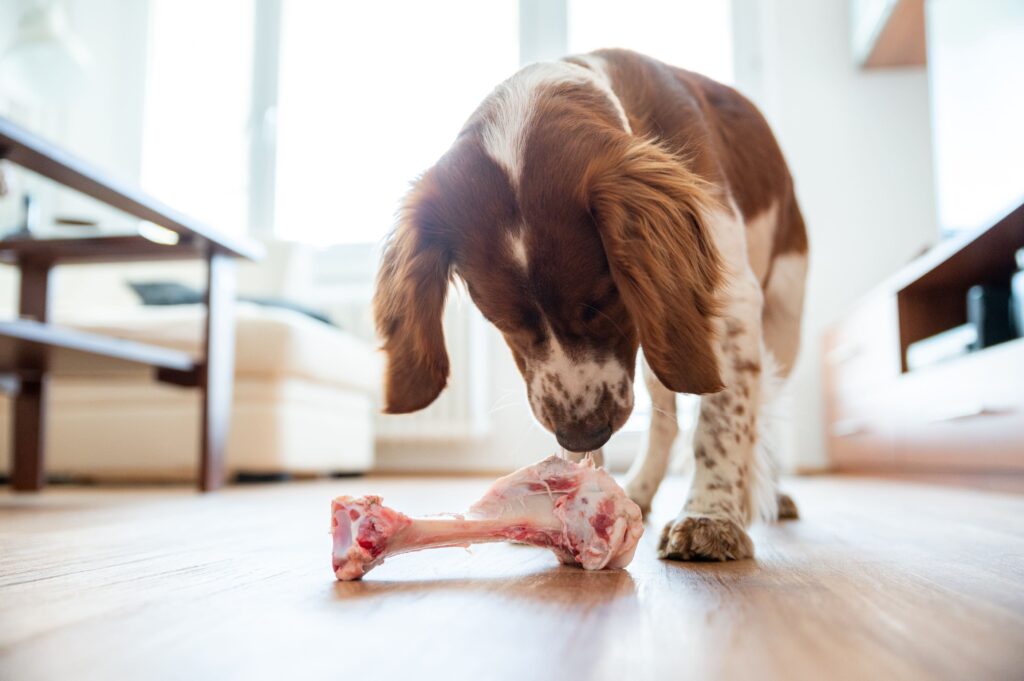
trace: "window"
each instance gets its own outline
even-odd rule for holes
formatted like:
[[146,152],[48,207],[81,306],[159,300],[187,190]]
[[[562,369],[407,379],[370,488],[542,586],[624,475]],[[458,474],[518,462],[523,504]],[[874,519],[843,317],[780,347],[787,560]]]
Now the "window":
[[730,85],[733,80],[731,9],[729,0],[632,0],[628,3],[617,0],[568,0],[568,46],[571,53],[585,52],[606,47],[617,47],[635,50],[682,68],[698,72]]
[[252,66],[252,0],[152,0],[150,5],[149,40],[144,116],[141,184],[146,191],[176,209],[208,224],[220,232],[240,234],[247,230],[249,159],[248,125]]
[[516,0],[445,0],[439,3],[416,0],[352,3],[329,0],[285,1],[283,5],[278,104],[275,231],[280,238],[322,244],[378,242],[392,226],[396,210],[411,181],[433,164],[451,144],[462,124],[496,84],[513,73],[518,65],[518,17]]

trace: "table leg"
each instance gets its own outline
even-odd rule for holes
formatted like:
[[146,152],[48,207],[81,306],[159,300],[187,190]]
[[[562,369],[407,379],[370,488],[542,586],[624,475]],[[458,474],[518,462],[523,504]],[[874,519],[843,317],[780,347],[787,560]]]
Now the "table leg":
[[11,480],[12,488],[18,491],[39,491],[45,484],[44,449],[45,441],[45,412],[47,392],[47,378],[22,380],[14,401],[13,416],[14,453]]
[[235,263],[230,257],[212,251],[207,258],[208,276],[206,299],[207,311],[205,333],[205,363],[200,382],[202,393],[201,457],[199,486],[202,491],[216,490],[224,483],[224,462],[227,440],[230,428],[234,374],[235,334]]
[[[20,491],[39,491],[45,484],[45,425],[47,389],[48,378],[44,373],[22,377],[13,400],[13,456],[11,482],[13,489]],[[48,322],[49,282],[51,269],[49,263],[22,262],[20,268],[19,314],[43,323]]]

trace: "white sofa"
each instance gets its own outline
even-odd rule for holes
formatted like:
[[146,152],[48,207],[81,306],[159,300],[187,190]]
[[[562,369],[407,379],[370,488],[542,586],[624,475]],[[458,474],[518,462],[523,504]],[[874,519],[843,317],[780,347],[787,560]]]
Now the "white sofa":
[[[236,375],[231,428],[225,461],[229,475],[359,473],[373,467],[374,424],[381,363],[371,344],[349,333],[292,311],[241,303],[237,307]],[[55,379],[50,393],[47,429],[47,471],[76,478],[145,480],[189,480],[195,475],[198,453],[199,397],[197,391],[156,383],[150,374],[141,370],[138,374]],[[94,305],[89,313],[78,313],[65,307],[58,317],[60,323],[105,334],[195,352],[199,347],[203,310],[200,306],[146,307],[132,303],[104,311]],[[7,398],[0,396],[0,472],[9,467],[10,406]],[[98,279],[124,288],[124,276],[104,270]],[[130,275],[137,279],[146,279],[142,271]],[[96,277],[89,279],[95,297]]]

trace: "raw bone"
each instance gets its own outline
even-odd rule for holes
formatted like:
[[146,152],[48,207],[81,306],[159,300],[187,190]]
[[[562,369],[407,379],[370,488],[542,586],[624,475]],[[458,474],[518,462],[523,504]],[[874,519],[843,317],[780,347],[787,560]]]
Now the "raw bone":
[[589,457],[578,465],[553,455],[547,459],[497,480],[483,497],[464,515],[439,516],[415,519],[382,505],[380,496],[338,497],[332,503],[333,569],[338,580],[355,580],[393,555],[428,548],[466,546],[473,543],[516,541],[552,549],[562,563],[579,565],[585,569],[620,568],[630,563],[643,530],[641,510],[602,468],[595,468]]

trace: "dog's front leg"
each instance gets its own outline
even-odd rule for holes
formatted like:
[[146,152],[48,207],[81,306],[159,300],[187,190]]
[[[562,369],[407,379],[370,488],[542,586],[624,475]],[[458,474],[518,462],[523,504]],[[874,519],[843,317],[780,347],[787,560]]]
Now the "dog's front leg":
[[761,311],[763,300],[761,289],[748,267],[738,272],[734,270],[726,306],[719,324],[719,358],[725,389],[718,393],[702,397],[700,414],[694,442],[695,472],[689,495],[680,514],[664,528],[659,545],[659,557],[684,560],[729,560],[753,557],[753,545],[745,529],[755,515],[754,493],[758,476],[764,474],[756,460],[757,413],[760,402],[762,360]]
[[676,404],[676,394],[662,384],[644,360],[642,371],[652,402],[652,410],[649,428],[644,447],[627,474],[624,489],[633,501],[637,503],[645,515],[650,511],[652,500],[666,474],[673,445],[679,432]]

